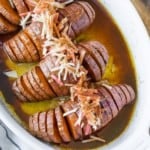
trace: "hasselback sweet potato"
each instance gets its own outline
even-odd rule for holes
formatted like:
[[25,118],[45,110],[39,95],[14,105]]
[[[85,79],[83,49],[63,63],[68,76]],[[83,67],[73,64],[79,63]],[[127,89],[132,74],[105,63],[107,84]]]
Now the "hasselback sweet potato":
[[[76,110],[75,109],[79,102],[78,102],[71,100],[64,103],[52,110],[49,110],[45,112],[40,112],[33,115],[29,117],[29,128],[32,133],[43,140],[56,143],[70,142],[73,140],[82,140],[86,138],[105,127],[111,120],[115,118],[124,106],[132,102],[135,98],[135,93],[131,86],[125,84],[119,85],[114,85],[110,86],[105,84],[106,85],[102,85],[95,91],[94,92],[94,96],[97,96],[98,100],[98,105],[94,106],[96,99],[92,101],[92,95],[88,94],[88,96],[91,98],[89,106],[93,107],[93,111],[89,113],[94,114],[95,114],[95,117],[100,120],[96,127],[93,126],[84,121],[85,119],[89,119],[88,116],[83,116],[85,117],[80,120],[82,125],[77,124],[77,123],[80,119],[79,120],[79,115],[78,113],[80,108]],[[86,93],[90,93],[88,88]],[[127,96],[127,95],[130,95],[129,100]],[[36,129],[35,130],[35,126],[40,128]],[[86,103],[85,103],[81,106],[86,105]],[[100,115],[98,112],[96,111],[100,111]],[[93,120],[88,120],[89,122]],[[123,90],[118,90],[121,89]],[[108,92],[103,92],[106,91]],[[120,106],[121,103],[121,108]]]
[[[66,80],[63,81],[63,85],[59,84],[59,81],[52,77],[58,77],[56,73],[52,71],[52,69],[59,66],[59,64],[55,65],[56,60],[54,59],[56,58],[49,55],[39,63],[39,65],[34,68],[26,73],[22,76],[17,79],[13,85],[13,89],[17,96],[19,100],[23,100],[24,102],[24,98],[20,97],[16,92],[16,82],[20,82],[20,84],[24,84],[23,83],[19,81],[21,80],[21,78],[28,80],[28,82],[24,82],[25,86],[27,87],[23,89],[26,90],[23,92],[18,86],[18,88],[24,97],[26,97],[26,101],[33,101],[34,96],[34,101],[43,100],[58,96],[64,96],[69,95],[69,87],[64,85],[69,84],[73,84],[77,83],[78,79],[76,80],[70,75],[67,76]],[[99,81],[104,73],[105,68],[108,61],[108,54],[107,50],[103,47],[102,48],[100,43],[96,41],[89,41],[91,42],[82,43],[78,45],[77,46],[79,49],[79,54],[80,56],[82,52],[85,52],[85,55],[83,59],[83,64],[84,68],[88,71],[88,76],[94,81]],[[107,56],[107,62],[102,56],[101,58],[102,54]],[[94,49],[92,43],[96,43],[94,44],[97,45],[97,49]],[[30,93],[33,97],[32,96],[32,98],[27,95],[30,95],[25,93],[25,92]],[[41,96],[36,97],[36,93],[37,91]],[[101,60],[104,63],[97,61],[100,56]],[[34,90],[35,84],[39,87],[35,89]],[[101,52],[101,47],[103,51],[103,54],[99,52]],[[92,50],[95,53],[91,53]],[[23,76],[27,76],[29,78],[27,78]],[[30,82],[30,85],[26,83]],[[96,54],[100,54],[96,56],[95,57]],[[36,81],[33,81],[33,77],[34,79]],[[82,48],[80,45],[82,44]],[[103,70],[100,68],[104,68]]]
[[[12,61],[14,61],[14,58],[9,55],[10,51],[9,53],[10,49],[14,55],[17,55],[17,60],[15,60],[15,62],[36,62],[42,59],[43,55],[43,46],[45,39],[42,39],[41,34],[42,34],[42,30],[44,25],[40,22],[32,22],[32,23],[20,32],[13,37],[8,41],[4,43],[4,49],[5,51]],[[66,31],[66,27],[68,27],[67,31],[67,35],[71,38],[73,39],[74,38],[82,32],[86,30],[93,22],[95,18],[95,12],[89,3],[85,2],[81,1],[83,2],[78,1],[80,2],[75,2],[68,5],[62,9],[60,9],[58,10],[59,16],[58,21],[60,22],[65,18],[67,18],[67,21],[68,22],[64,23],[64,28],[63,26],[61,30],[60,28],[60,33],[64,32],[65,29]],[[27,39],[25,40],[21,40],[22,45],[26,45],[26,47],[23,51],[26,51],[31,55],[32,59],[28,59],[28,61],[27,60],[25,57],[22,57],[22,51],[20,51],[20,54],[15,47],[11,47],[8,49],[7,50],[8,45],[6,44],[10,43],[14,43],[13,42],[16,37],[18,38]],[[32,45],[32,48],[29,47]]]

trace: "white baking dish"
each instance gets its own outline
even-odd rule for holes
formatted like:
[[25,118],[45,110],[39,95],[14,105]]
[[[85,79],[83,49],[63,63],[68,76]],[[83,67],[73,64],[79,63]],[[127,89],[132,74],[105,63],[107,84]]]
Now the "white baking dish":
[[[150,101],[149,97],[150,81],[150,71],[149,67],[150,63],[150,40],[147,33],[145,28],[142,22],[130,0],[100,0],[100,1],[112,16],[118,26],[124,37],[133,57],[136,69],[138,92],[136,106],[131,120],[128,127],[126,129],[122,134],[122,135],[108,145],[100,148],[106,150],[122,150],[126,149],[131,150],[137,149],[141,150],[146,149],[150,149],[150,139],[149,135],[150,119],[149,115],[150,113]],[[15,121],[4,106],[4,105],[0,104],[0,118],[8,127],[10,129],[21,139],[28,145],[33,149],[40,150],[49,150],[54,148],[47,144],[43,143],[32,136]]]

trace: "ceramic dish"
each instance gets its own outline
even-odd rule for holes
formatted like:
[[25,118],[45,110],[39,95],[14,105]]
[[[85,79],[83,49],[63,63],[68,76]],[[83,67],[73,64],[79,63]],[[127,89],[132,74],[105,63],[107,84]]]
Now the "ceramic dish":
[[[109,149],[113,149],[117,150],[122,149],[139,149],[144,150],[142,149],[150,147],[149,136],[149,132],[150,120],[149,115],[150,111],[149,106],[150,106],[149,95],[150,75],[150,71],[148,67],[150,63],[150,58],[149,60],[150,52],[150,40],[147,33],[145,28],[132,3],[128,0],[123,1],[117,0],[101,0],[100,3],[105,7],[108,12],[112,17],[120,30],[130,50],[131,55],[134,61],[137,79],[137,87],[138,87],[137,91],[138,95],[137,96],[137,100],[133,115],[132,116],[129,125],[121,135],[109,144],[104,146],[100,148],[105,150]],[[35,138],[31,135],[21,126],[17,122],[12,116],[4,105],[0,102],[0,118],[8,127],[10,129],[21,139],[28,145],[34,149],[40,150],[45,149],[53,149],[55,148],[42,142]]]

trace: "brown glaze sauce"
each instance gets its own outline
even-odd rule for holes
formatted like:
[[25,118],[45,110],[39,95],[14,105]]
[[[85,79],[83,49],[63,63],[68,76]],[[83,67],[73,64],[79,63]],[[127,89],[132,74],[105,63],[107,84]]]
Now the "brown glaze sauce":
[[[106,72],[102,80],[107,80],[113,84],[122,83],[126,83],[132,86],[136,91],[136,79],[134,67],[128,48],[119,30],[114,22],[110,16],[104,8],[95,0],[87,0],[94,8],[96,12],[96,18],[92,26],[85,32],[77,38],[77,41],[93,40],[97,40],[104,44],[108,50],[110,57],[109,63],[107,66]],[[36,103],[29,103],[23,104],[16,100],[11,90],[11,84],[13,80],[8,78],[1,73],[7,70],[16,70],[19,75],[23,74],[25,72],[32,66],[35,64],[15,64],[10,61],[4,53],[2,49],[2,42],[6,40],[13,35],[6,36],[0,36],[1,45],[0,56],[0,90],[2,91],[5,98],[5,102],[9,104],[12,108],[11,113],[13,109],[16,114],[25,125],[27,125],[29,115],[34,113],[38,111],[47,110],[47,109],[56,107],[58,104],[58,99],[52,100],[48,100],[44,102]],[[109,143],[119,136],[125,129],[128,125],[131,118],[134,107],[134,103],[122,110],[118,116],[106,127],[97,134],[101,137],[105,139],[107,144]],[[103,145],[103,144],[99,142],[95,142],[83,144],[80,142],[71,142],[73,143],[60,145],[61,149],[91,149],[95,149]]]

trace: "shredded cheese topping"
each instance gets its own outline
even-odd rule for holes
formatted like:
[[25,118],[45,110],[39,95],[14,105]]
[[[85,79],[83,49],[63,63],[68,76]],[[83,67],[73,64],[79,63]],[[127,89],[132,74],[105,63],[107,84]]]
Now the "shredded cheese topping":
[[95,131],[101,126],[101,119],[102,115],[101,114],[103,110],[100,106],[100,103],[101,99],[99,95],[98,96],[98,91],[95,89],[86,89],[82,87],[77,86],[73,86],[72,88],[71,86],[71,100],[76,102],[73,110],[67,112],[63,115],[65,116],[69,115],[75,112],[78,114],[78,119],[75,124],[75,126],[79,126],[78,125],[82,128],[87,124],[92,127]]
[[15,8],[13,0],[9,0],[9,2],[12,8]]
[[20,25],[22,26],[23,30],[27,25],[28,24],[30,23],[31,13],[29,12],[26,14],[19,14],[23,17],[22,18],[20,22]]
[[106,142],[106,140],[99,137],[94,136],[90,136],[90,138],[85,140],[82,140],[82,143],[90,143],[88,142],[98,141],[104,143]]
[[[74,107],[75,108],[63,114],[64,118],[65,117],[72,114],[72,113],[76,113],[78,116],[78,118],[74,125],[76,126],[80,126],[86,133],[89,133],[91,128],[95,131],[97,131],[101,126],[102,113],[103,109],[100,105],[100,101],[102,100],[98,93],[99,92],[95,89],[87,89],[82,87],[83,82],[81,81],[80,80],[76,86],[72,86],[70,90],[71,90],[71,100],[75,102],[74,104],[73,102]],[[104,143],[106,142],[106,140],[96,136],[91,135],[89,139],[83,140],[82,139],[82,143],[85,143],[97,141]]]
[[112,90],[112,86],[108,85],[110,84],[103,83],[100,85],[102,85],[107,88],[107,89]]

